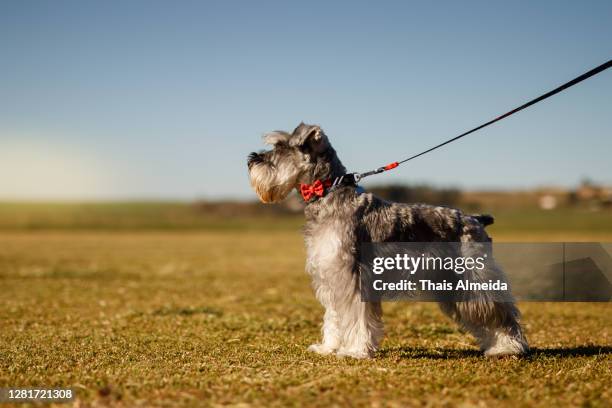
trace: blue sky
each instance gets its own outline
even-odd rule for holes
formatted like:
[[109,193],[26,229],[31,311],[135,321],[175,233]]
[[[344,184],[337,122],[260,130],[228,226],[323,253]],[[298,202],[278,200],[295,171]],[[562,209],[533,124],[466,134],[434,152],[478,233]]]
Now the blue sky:
[[[612,58],[612,2],[313,2],[274,2],[198,1],[164,2],[14,1],[0,4],[0,199],[254,198],[247,180],[245,157],[250,151],[262,149],[261,134],[274,129],[291,129],[302,121],[322,124],[350,171],[367,170],[420,151],[490,119]],[[585,177],[612,184],[612,74],[611,70],[528,110],[380,177],[372,182],[429,183],[467,188],[527,188],[546,185],[573,186]]]

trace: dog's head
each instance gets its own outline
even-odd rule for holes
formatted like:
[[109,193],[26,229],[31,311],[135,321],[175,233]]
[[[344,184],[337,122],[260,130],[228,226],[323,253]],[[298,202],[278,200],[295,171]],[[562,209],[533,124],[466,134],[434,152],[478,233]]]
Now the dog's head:
[[310,183],[317,179],[330,177],[336,171],[345,171],[337,159],[335,153],[322,129],[318,126],[301,123],[292,133],[281,131],[275,131],[264,135],[264,143],[273,146],[271,150],[251,153],[248,157],[249,181],[263,203],[272,203],[281,201],[295,188],[301,183]]

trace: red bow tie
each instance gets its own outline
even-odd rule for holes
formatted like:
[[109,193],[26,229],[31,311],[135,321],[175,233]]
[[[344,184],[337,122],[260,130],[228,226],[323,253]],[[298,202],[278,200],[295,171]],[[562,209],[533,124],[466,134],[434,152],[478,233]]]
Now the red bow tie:
[[307,202],[315,195],[319,197],[323,197],[326,188],[330,187],[332,183],[330,179],[328,179],[323,181],[319,180],[315,180],[315,182],[311,184],[300,184],[300,192],[305,202]]

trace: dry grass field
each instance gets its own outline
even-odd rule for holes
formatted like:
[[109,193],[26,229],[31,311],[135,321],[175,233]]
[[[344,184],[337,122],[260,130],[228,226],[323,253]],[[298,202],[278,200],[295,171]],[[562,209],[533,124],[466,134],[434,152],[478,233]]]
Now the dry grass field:
[[[0,387],[17,386],[73,387],[77,394],[77,406],[210,406],[215,405],[304,406],[364,405],[381,406],[610,406],[612,399],[612,307],[605,303],[522,303],[523,319],[533,352],[525,358],[484,359],[471,339],[444,317],[433,303],[385,303],[387,335],[377,358],[366,362],[308,354],[306,347],[318,339],[322,309],[313,297],[306,274],[298,219],[289,219],[268,230],[256,219],[249,228],[237,223],[233,228],[84,228],[6,227],[0,233]],[[584,227],[536,229],[530,233],[502,222],[490,229],[498,241],[593,240],[612,241],[612,229]],[[603,218],[602,225],[609,225],[609,218]]]

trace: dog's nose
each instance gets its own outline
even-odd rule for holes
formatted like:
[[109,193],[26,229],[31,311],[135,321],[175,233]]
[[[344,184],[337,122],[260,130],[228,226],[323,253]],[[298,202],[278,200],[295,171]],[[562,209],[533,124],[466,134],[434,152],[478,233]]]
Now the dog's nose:
[[263,162],[263,159],[261,154],[255,152],[251,152],[248,157],[247,162],[249,169],[254,165],[259,163]]

